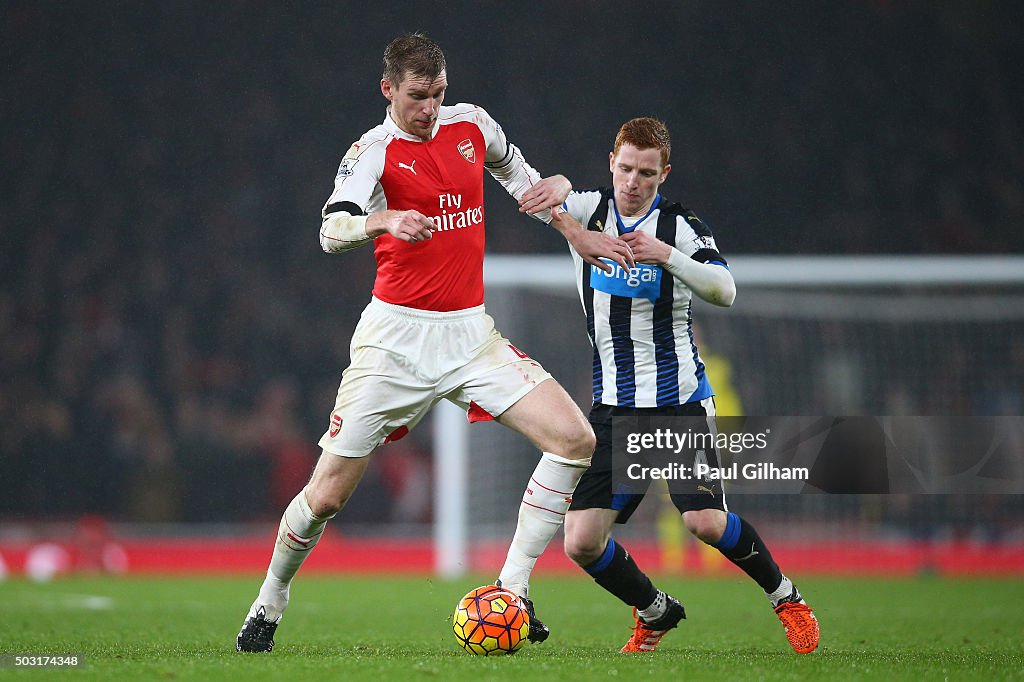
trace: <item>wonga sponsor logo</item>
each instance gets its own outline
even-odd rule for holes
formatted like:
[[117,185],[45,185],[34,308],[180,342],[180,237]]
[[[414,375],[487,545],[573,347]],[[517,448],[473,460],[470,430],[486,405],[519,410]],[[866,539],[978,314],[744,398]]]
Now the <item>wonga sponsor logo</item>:
[[662,269],[657,266],[638,264],[630,269],[625,269],[613,261],[601,259],[612,268],[612,272],[608,273],[596,266],[591,264],[590,281],[592,289],[613,295],[634,298],[646,298],[654,302],[659,296],[661,287]]

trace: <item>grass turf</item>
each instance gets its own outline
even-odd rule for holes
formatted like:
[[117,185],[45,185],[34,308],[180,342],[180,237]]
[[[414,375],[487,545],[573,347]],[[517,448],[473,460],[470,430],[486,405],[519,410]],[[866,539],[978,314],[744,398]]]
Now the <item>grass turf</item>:
[[530,646],[512,657],[474,657],[457,649],[448,622],[457,599],[486,578],[447,583],[428,578],[300,577],[292,587],[292,605],[277,635],[277,649],[270,655],[235,654],[234,637],[259,583],[259,578],[64,579],[42,585],[18,580],[0,584],[0,653],[80,654],[86,665],[73,670],[3,669],[0,678],[67,679],[336,680],[521,680],[682,679],[806,679],[824,677],[847,679],[1024,679],[1024,585],[1019,580],[867,579],[804,579],[799,584],[821,621],[823,636],[818,652],[800,657],[789,649],[778,621],[755,586],[743,577],[704,580],[660,579],[659,585],[682,598],[690,618],[668,636],[654,655],[623,655],[616,652],[629,636],[629,610],[581,575],[577,578],[535,579],[531,592],[553,635],[545,644]]

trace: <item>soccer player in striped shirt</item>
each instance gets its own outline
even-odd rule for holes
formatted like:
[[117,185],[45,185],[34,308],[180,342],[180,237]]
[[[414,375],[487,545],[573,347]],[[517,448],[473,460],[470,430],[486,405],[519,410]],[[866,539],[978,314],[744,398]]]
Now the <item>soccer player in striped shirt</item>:
[[[657,589],[611,532],[615,523],[626,523],[647,491],[613,487],[612,417],[676,416],[697,418],[710,430],[715,412],[713,394],[692,336],[690,302],[693,295],[718,306],[731,306],[736,295],[734,280],[709,228],[692,212],[664,199],[658,190],[670,172],[670,136],[662,121],[639,117],[622,124],[609,157],[613,188],[571,193],[562,207],[568,212],[551,222],[570,242],[577,272],[577,281],[594,350],[594,404],[589,417],[598,441],[591,465],[577,487],[565,523],[565,552],[605,589],[634,608],[634,632],[622,652],[654,652],[664,634],[686,616],[681,602]],[[755,528],[727,508],[721,484],[700,480],[689,489],[671,494],[689,530],[748,574],[764,591],[785,628],[789,642],[797,653],[808,653],[818,646],[818,622],[794,584],[782,574]],[[600,260],[609,238],[621,237],[631,248],[635,266]],[[703,452],[711,467],[718,467],[716,451]]]

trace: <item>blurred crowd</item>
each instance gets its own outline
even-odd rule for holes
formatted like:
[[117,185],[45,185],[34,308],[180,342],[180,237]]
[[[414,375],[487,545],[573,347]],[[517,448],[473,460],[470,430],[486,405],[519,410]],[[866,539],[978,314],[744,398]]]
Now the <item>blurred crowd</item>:
[[[579,188],[608,182],[606,154],[619,123],[638,114],[662,117],[674,134],[673,174],[664,190],[722,229],[725,253],[1003,253],[1024,248],[1024,91],[1012,86],[1020,44],[1007,17],[1012,5],[873,1],[829,3],[806,12],[801,3],[738,8],[655,2],[642,15],[623,17],[621,3],[560,2],[542,20],[515,6],[453,2],[416,22],[414,3],[340,3],[297,10],[246,2],[117,4],[5,2],[0,9],[0,166],[5,180],[0,188],[0,517],[61,517],[90,511],[125,520],[241,520],[276,516],[312,468],[359,312],[368,300],[374,265],[370,249],[330,258],[317,247],[320,208],[330,192],[337,163],[351,142],[385,116],[378,89],[381,50],[398,31],[424,29],[447,50],[451,101],[474,101],[489,110],[542,173],[565,172]],[[406,523],[429,519],[430,463],[422,436],[384,452],[352,514]],[[489,250],[530,253],[564,248],[553,234],[517,214],[512,203],[489,183]]]

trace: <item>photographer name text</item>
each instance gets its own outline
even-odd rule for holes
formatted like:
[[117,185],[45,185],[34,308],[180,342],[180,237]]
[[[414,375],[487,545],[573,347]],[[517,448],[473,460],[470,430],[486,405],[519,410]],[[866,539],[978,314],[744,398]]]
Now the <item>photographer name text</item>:
[[802,467],[781,467],[769,462],[743,464],[735,463],[726,467],[715,467],[700,463],[690,466],[674,463],[661,467],[648,467],[635,463],[627,466],[626,475],[633,480],[705,480],[709,481],[722,480],[736,481],[740,480],[753,481],[778,480],[809,480],[809,469]]

